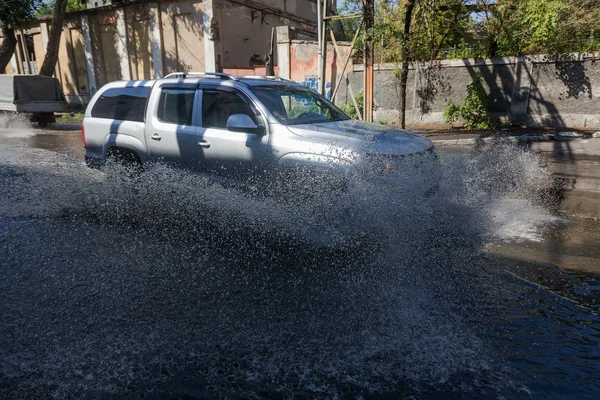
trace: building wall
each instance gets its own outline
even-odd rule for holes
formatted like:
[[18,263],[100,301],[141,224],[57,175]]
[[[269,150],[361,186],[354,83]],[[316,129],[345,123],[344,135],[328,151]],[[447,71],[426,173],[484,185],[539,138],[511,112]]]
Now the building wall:
[[84,39],[81,26],[76,26],[68,28],[68,38],[70,41],[72,69],[69,71],[73,76],[74,85],[78,94],[90,94],[90,84],[88,78],[84,46]]
[[[461,104],[467,96],[467,85],[471,83],[475,74],[480,73],[483,85],[488,95],[489,109],[502,121],[543,126],[600,128],[600,65],[591,54],[576,54],[559,58],[552,56],[507,57],[483,60],[447,60],[411,65],[407,87],[407,123],[414,125],[443,125],[443,111],[450,103]],[[398,66],[391,64],[375,65],[374,80],[374,119],[397,122],[399,102],[399,83],[395,76]],[[354,65],[349,81],[355,93],[363,89],[363,65]],[[341,105],[350,101],[347,85],[343,84],[335,102]]]
[[[290,78],[307,86],[318,92],[318,45],[316,41],[292,40],[290,47]],[[336,53],[331,43],[327,47],[325,85],[325,94],[328,99],[331,99],[334,88],[343,72],[344,63],[350,52],[350,43],[338,42],[338,48],[340,54]],[[350,64],[348,68],[352,67]]]
[[[122,79],[154,79],[176,71],[204,71],[227,70],[252,73],[261,72],[270,46],[272,28],[283,25],[295,28],[299,38],[311,38],[316,36],[316,0],[175,0],[135,1],[125,4],[101,0],[88,2],[88,10],[67,14],[60,41],[58,61],[55,75],[60,81],[68,101],[73,107],[85,105],[98,88],[109,82]],[[43,19],[24,32],[32,36],[34,52],[37,66],[41,66],[45,53],[44,36],[51,21]],[[23,56],[16,54],[14,65],[18,68],[14,72],[12,65],[7,68],[8,73],[25,73]]]
[[316,19],[317,15],[316,2],[311,0],[272,0],[246,1],[214,0],[214,17],[210,28],[216,44],[216,55],[217,63],[220,68],[247,68],[264,64],[271,44],[272,29],[279,26],[287,26],[295,29],[298,38],[311,39],[316,38]]
[[121,79],[123,75],[119,61],[119,55],[117,52],[117,34],[116,27],[117,17],[115,11],[108,11],[89,14],[90,41],[92,45],[92,51],[96,82],[96,87],[98,88],[107,83],[112,81]]
[[183,1],[161,4],[161,25],[163,41],[163,50],[164,74],[179,71],[205,71],[206,67],[205,63],[204,30],[203,11],[202,2]]

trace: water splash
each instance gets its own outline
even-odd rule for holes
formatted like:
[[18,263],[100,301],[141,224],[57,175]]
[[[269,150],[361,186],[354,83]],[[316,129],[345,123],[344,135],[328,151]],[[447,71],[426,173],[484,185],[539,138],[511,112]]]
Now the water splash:
[[[501,146],[445,160],[438,195],[423,198],[422,177],[416,172],[383,186],[356,180],[344,194],[323,193],[309,201],[291,202],[225,187],[198,176],[157,165],[132,178],[120,166],[111,166],[103,173],[85,168],[79,160],[33,153],[27,156],[28,165],[3,153],[0,187],[7,197],[0,209],[2,219],[12,221],[4,234],[26,238],[32,228],[43,237],[41,249],[27,242],[18,254],[43,253],[42,259],[55,259],[39,273],[54,290],[47,295],[60,307],[52,337],[62,338],[36,355],[26,344],[1,353],[1,375],[41,390],[52,386],[58,397],[95,391],[116,395],[159,384],[179,391],[185,376],[199,386],[248,395],[258,388],[269,393],[306,393],[330,398],[341,394],[467,392],[505,393],[505,375],[470,320],[485,292],[478,249],[489,241],[505,238],[538,231],[548,219],[539,195],[549,183],[549,174],[537,156],[513,147]],[[13,322],[24,343],[35,347],[35,333],[48,329],[46,324],[32,325],[25,319]],[[7,262],[13,269],[28,263],[9,252]],[[40,219],[41,229],[20,222],[26,218]],[[45,381],[35,381],[34,375],[43,374]]]
[[16,114],[6,113],[4,114],[0,114],[0,138],[21,138],[34,136],[33,125],[29,118],[22,114]]

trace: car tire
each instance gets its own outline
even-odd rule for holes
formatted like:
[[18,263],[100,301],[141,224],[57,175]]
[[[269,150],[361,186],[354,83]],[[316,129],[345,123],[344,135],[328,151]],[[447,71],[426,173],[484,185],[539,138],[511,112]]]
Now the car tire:
[[140,158],[138,154],[134,151],[128,149],[113,147],[107,153],[106,159],[108,164],[118,165],[125,168],[129,173],[138,173],[142,171],[142,163]]

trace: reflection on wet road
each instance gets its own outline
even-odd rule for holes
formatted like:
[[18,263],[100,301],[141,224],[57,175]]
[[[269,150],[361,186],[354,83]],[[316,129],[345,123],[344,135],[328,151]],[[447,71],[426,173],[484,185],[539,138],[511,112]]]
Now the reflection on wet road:
[[[598,157],[564,158],[546,152],[546,160],[512,147],[443,149],[444,179],[439,196],[425,201],[411,193],[412,181],[380,193],[360,184],[345,195],[315,205],[285,205],[207,183],[204,179],[159,166],[134,179],[123,178],[117,169],[103,173],[84,168],[78,130],[34,131],[24,128],[0,132],[0,292],[0,398],[494,398],[595,398],[600,390],[600,232],[594,209],[600,188]],[[336,247],[323,246],[330,235]]]

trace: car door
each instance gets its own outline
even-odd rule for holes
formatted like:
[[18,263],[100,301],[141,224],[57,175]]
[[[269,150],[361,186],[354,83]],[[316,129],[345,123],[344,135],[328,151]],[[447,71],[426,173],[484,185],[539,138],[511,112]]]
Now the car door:
[[149,121],[147,121],[147,132],[146,139],[150,155],[153,160],[181,166],[194,168],[199,164],[197,148],[197,117],[198,113],[194,112],[199,102],[196,85],[163,85],[155,90],[149,104]]
[[[266,173],[272,160],[272,153],[269,146],[269,140],[264,119],[258,110],[246,96],[240,91],[233,88],[221,87],[205,87],[202,91],[201,122],[198,128],[199,143],[198,150],[207,170],[215,174],[241,179],[246,179],[250,176]],[[230,116],[236,114],[244,114],[249,116],[260,128],[260,133],[232,131],[227,129],[227,122]]]

